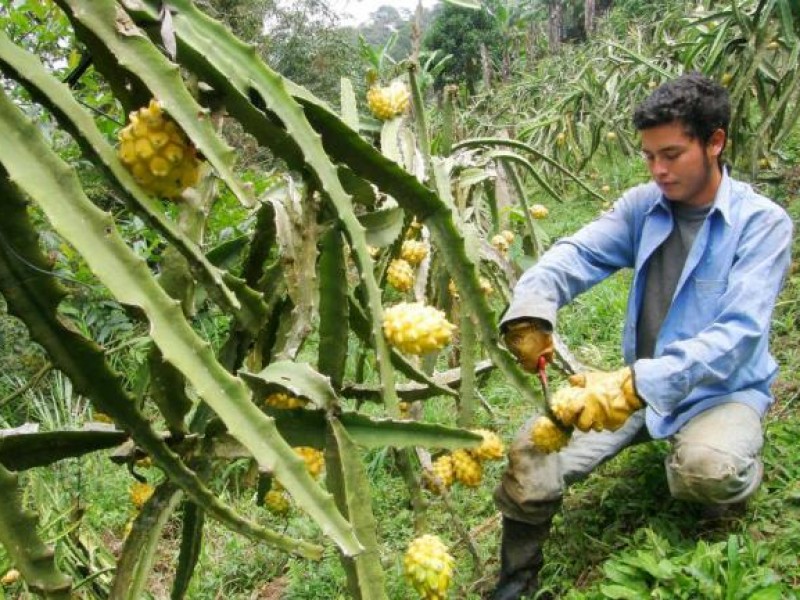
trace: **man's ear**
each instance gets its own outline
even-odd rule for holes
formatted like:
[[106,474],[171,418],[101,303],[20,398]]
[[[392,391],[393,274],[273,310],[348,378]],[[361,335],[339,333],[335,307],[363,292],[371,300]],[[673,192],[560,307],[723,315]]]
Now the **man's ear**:
[[726,140],[726,135],[723,129],[719,128],[713,132],[708,141],[707,148],[710,152],[711,156],[716,157],[720,156],[725,146]]

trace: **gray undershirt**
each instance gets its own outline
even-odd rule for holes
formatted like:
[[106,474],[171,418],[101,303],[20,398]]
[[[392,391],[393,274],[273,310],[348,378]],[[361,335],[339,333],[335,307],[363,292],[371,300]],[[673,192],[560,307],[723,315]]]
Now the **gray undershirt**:
[[637,326],[637,335],[636,352],[637,358],[649,358],[653,357],[657,337],[671,305],[675,291],[688,255],[697,234],[713,204],[698,208],[675,202],[669,202],[675,223],[673,229],[665,241],[657,248],[648,261],[646,268],[645,288],[642,306]]

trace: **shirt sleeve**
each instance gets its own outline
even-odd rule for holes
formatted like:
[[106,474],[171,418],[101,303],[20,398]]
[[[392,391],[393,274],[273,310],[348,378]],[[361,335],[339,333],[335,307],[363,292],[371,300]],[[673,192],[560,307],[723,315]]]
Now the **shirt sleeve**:
[[555,328],[557,311],[579,294],[606,278],[621,268],[634,266],[634,225],[635,203],[642,200],[640,188],[634,188],[617,201],[612,209],[596,220],[582,228],[574,235],[560,240],[542,256],[540,260],[523,274],[515,287],[512,301],[500,324],[523,318],[542,318]]
[[710,385],[724,381],[750,361],[763,337],[768,336],[773,309],[791,260],[792,221],[782,210],[776,210],[749,225],[744,231],[734,263],[729,273],[727,287],[720,299],[720,313],[713,323],[693,337],[668,344],[659,358],[637,360],[633,366],[637,393],[659,414],[671,414],[682,400],[698,385]]

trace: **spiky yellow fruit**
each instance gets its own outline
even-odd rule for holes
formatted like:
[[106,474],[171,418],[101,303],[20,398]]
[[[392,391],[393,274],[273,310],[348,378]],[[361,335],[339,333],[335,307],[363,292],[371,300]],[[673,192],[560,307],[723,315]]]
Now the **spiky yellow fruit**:
[[178,125],[162,111],[160,104],[155,99],[147,106],[129,114],[130,123],[118,133],[119,146],[117,152],[121,161],[132,174],[137,183],[148,193],[166,198],[177,198],[183,190],[196,184],[199,176],[199,162],[194,148]]
[[307,404],[307,400],[281,392],[276,392],[269,395],[265,400],[265,404],[268,406],[279,409],[294,409],[303,407]]
[[721,84],[724,86],[728,86],[731,82],[733,79],[733,75],[729,72],[725,72],[721,77]]
[[532,218],[539,220],[544,219],[549,215],[549,211],[547,207],[543,205],[539,204],[534,204],[529,207],[529,212]]
[[427,256],[429,251],[429,247],[427,243],[422,241],[410,240],[404,240],[401,249],[400,257],[412,266],[418,266]]
[[774,50],[779,48],[780,46],[779,42],[776,40],[771,40],[766,46],[767,49]]
[[154,491],[153,486],[145,482],[135,481],[130,488],[130,495],[132,503],[137,509],[141,509],[142,507],[152,495]]
[[601,187],[601,191],[604,193],[608,193],[611,191],[611,187],[608,185],[604,185]]
[[390,85],[385,87],[373,86],[367,91],[367,101],[369,109],[376,118],[383,120],[389,120],[405,112],[409,106],[410,96],[409,90],[403,82],[399,81],[394,81]]
[[483,469],[481,463],[467,450],[460,449],[452,452],[453,469],[455,479],[464,485],[470,487],[477,487],[481,482]]
[[544,453],[550,453],[558,451],[566,445],[569,439],[567,434],[561,429],[547,416],[540,416],[534,423],[531,432],[530,440],[536,449]]
[[564,145],[564,144],[566,140],[566,135],[562,132],[561,132],[556,135],[556,139],[555,140],[557,145],[560,146]]
[[498,460],[503,458],[505,451],[503,443],[498,435],[490,430],[482,429],[477,429],[472,432],[483,436],[483,441],[478,448],[471,450],[472,455],[477,459],[481,461],[486,460]]
[[3,576],[0,580],[0,584],[6,586],[11,585],[17,582],[20,578],[21,574],[17,569],[9,569]]
[[303,447],[295,447],[294,451],[303,459],[306,464],[307,469],[310,475],[315,478],[321,474],[324,468],[324,457],[322,451],[321,451],[312,447],[301,446]]
[[377,257],[380,253],[381,248],[380,247],[372,246],[371,245],[367,247],[368,251],[368,252],[373,259]]
[[401,302],[387,309],[384,314],[383,327],[384,334],[390,344],[406,354],[420,355],[440,349],[449,343],[455,326],[448,322],[443,312],[434,307],[419,303],[411,303]]
[[[432,473],[445,488],[449,488],[453,483],[454,479],[454,473],[452,456],[446,453],[435,460],[432,465]],[[435,486],[434,487],[434,491],[438,491]]]
[[614,141],[617,139],[617,135],[615,132],[611,131],[608,131],[606,135],[606,139],[609,141]]
[[272,489],[266,493],[264,499],[264,504],[271,513],[278,515],[284,515],[288,513],[290,508],[290,503],[286,493],[282,490],[276,489]]
[[414,281],[414,273],[410,264],[405,260],[401,258],[392,260],[387,271],[387,280],[390,285],[399,291],[404,292],[412,288]]
[[515,235],[512,231],[508,230],[502,230],[500,233],[506,240],[509,245],[513,243],[515,239]]
[[768,159],[766,158],[760,158],[758,162],[758,166],[762,169],[767,169],[770,167],[770,163]]
[[509,243],[504,235],[498,234],[491,238],[490,242],[493,247],[498,250],[501,254],[505,255],[508,251],[509,247]]
[[445,545],[436,535],[426,534],[413,540],[409,545],[404,557],[404,570],[406,578],[424,600],[444,600],[453,574],[454,558],[449,554]]

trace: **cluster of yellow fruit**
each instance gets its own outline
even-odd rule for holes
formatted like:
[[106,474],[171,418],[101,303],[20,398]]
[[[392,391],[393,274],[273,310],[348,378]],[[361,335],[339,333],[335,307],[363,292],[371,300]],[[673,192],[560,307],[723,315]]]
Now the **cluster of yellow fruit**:
[[289,410],[304,407],[308,402],[307,400],[281,392],[276,392],[269,395],[265,400],[265,404],[270,407]]
[[142,507],[152,495],[154,491],[153,486],[145,482],[134,481],[129,491],[132,503],[137,510],[141,509]]
[[404,557],[404,571],[407,579],[423,600],[445,600],[453,573],[454,559],[449,553],[445,544],[436,535],[426,534],[413,540],[409,545]]
[[119,132],[118,156],[140,186],[148,193],[166,198],[176,198],[187,188],[196,184],[199,176],[199,162],[194,148],[178,125],[162,111],[161,106],[155,99],[147,106],[129,114],[130,123]]
[[443,312],[434,307],[417,302],[411,303],[401,302],[385,310],[383,322],[383,330],[388,342],[402,352],[407,354],[420,355],[439,350],[450,342],[455,326],[448,322]]
[[367,101],[369,109],[375,117],[381,120],[388,120],[393,118],[402,114],[408,109],[410,101],[410,94],[408,89],[404,83],[396,80],[386,87],[381,87],[377,85],[373,85],[367,92]]
[[427,484],[434,492],[440,491],[440,486],[449,489],[456,481],[468,487],[477,487],[482,480],[483,468],[482,463],[487,460],[499,460],[503,458],[505,452],[504,445],[497,434],[485,429],[473,430],[484,438],[479,448],[471,450],[459,449],[449,454],[445,454],[437,458],[432,464],[432,475],[435,479],[434,481],[429,473]]
[[[268,510],[277,515],[284,515],[290,510],[290,500],[288,495],[284,488],[277,479],[273,479],[271,489],[265,494],[264,503]],[[307,469],[312,478],[318,478],[324,470],[324,457],[323,452],[312,447],[301,446],[292,448],[304,461]]]
[[541,204],[534,204],[529,207],[529,213],[533,219],[540,220],[547,218],[549,214],[549,211],[547,207]]

